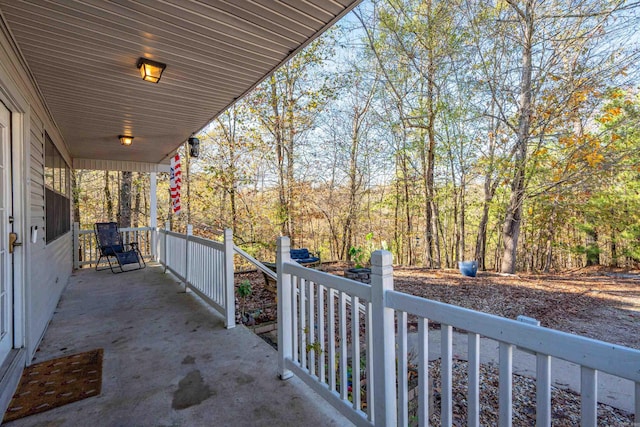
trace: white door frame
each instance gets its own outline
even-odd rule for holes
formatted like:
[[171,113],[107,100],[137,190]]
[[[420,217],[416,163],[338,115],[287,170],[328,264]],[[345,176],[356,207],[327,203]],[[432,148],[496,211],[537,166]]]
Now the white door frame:
[[14,220],[13,229],[18,235],[18,240],[24,244],[15,248],[13,256],[13,348],[18,349],[24,348],[26,343],[26,285],[28,281],[29,270],[27,268],[29,256],[30,236],[27,232],[28,228],[27,215],[29,204],[26,195],[31,181],[28,173],[27,161],[30,151],[27,136],[29,132],[29,104],[0,68],[0,100],[9,110],[11,114],[11,134],[13,213]]
[[14,330],[13,323],[15,322],[13,310],[13,257],[10,242],[10,236],[13,229],[13,195],[12,188],[11,115],[10,110],[0,103],[0,231],[0,328],[0,362],[4,362],[14,348]]
[[25,153],[27,146],[27,142],[24,137],[24,114],[12,112],[12,153],[13,159],[12,170],[14,231],[18,234],[19,241],[23,244],[15,249],[14,254],[14,348],[24,348],[26,343],[25,336],[25,291],[27,258],[31,242],[31,238],[27,224],[28,200],[26,189],[30,184],[30,178],[27,178],[26,159]]

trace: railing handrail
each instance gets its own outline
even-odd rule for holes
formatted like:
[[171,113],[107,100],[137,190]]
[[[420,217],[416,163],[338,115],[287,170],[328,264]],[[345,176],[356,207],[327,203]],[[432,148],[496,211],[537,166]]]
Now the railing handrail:
[[[640,350],[634,349],[431,300],[393,290],[391,254],[383,251],[375,252],[376,260],[372,268],[371,285],[309,269],[289,261],[289,240],[281,237],[278,244],[278,313],[280,325],[278,330],[279,372],[282,379],[294,372],[337,409],[358,425],[408,425],[409,411],[415,411],[421,424],[428,423],[429,415],[429,324],[441,324],[440,338],[441,418],[443,425],[452,425],[454,396],[452,386],[455,355],[452,348],[454,328],[464,331],[468,340],[468,424],[475,426],[479,425],[481,383],[480,366],[480,339],[484,337],[499,342],[499,397],[497,407],[500,425],[511,425],[513,409],[513,352],[516,348],[536,354],[536,412],[538,425],[551,425],[552,359],[565,361],[579,366],[581,398],[581,421],[583,425],[596,425],[598,398],[598,372],[615,376],[621,381],[635,383],[635,414],[640,413]],[[417,316],[416,366],[418,371],[417,406],[410,409],[408,370],[408,316]],[[365,363],[367,388],[360,390],[361,376],[353,360],[362,362],[360,346],[365,346]],[[331,361],[335,359],[340,378],[323,361],[325,351]],[[366,392],[368,417],[362,414],[362,394]],[[333,301],[328,302],[337,292],[340,296],[337,311]],[[356,316],[354,302],[367,309]],[[353,388],[345,391],[348,378],[353,381]],[[360,330],[360,318],[365,322],[364,332]],[[353,301],[351,310],[347,309],[349,301]]]
[[159,232],[162,234],[166,234],[173,237],[180,238],[186,240],[187,235],[185,234],[180,233],[164,229],[159,229]]
[[[295,262],[284,262],[284,274],[292,274],[323,285],[344,293],[369,301],[371,300],[371,286],[361,282],[305,267]],[[360,306],[360,311],[364,313],[364,308]]]
[[191,242],[195,242],[204,246],[209,247],[220,250],[224,250],[224,243],[220,242],[203,237],[179,233],[162,229],[161,228],[160,233],[163,234]]
[[122,232],[141,231],[148,231],[153,230],[153,227],[147,226],[143,226],[145,227],[127,227],[119,228],[119,231]]
[[[429,319],[431,322],[442,323],[495,340],[515,345],[521,348],[550,356],[636,382],[640,382],[640,367],[637,362],[640,358],[640,350],[630,348],[556,330],[527,324],[519,321],[428,299],[393,290],[386,292],[386,306],[393,309]],[[283,264],[285,273],[301,277],[363,299],[370,299],[371,285],[303,267],[293,262],[287,262]],[[589,351],[582,354],[576,350],[589,346]]]
[[[277,280],[277,274],[271,269],[236,245],[234,245],[234,251],[256,267],[259,270],[274,280]],[[175,232],[163,229],[159,229],[160,233],[166,233],[167,235],[192,241],[197,241],[202,244],[213,247],[213,245],[221,245],[216,247],[222,247],[222,243],[218,242],[212,240],[195,236],[190,236]]]
[[[120,233],[121,232],[144,231],[148,231],[153,230],[153,227],[146,226],[144,227],[129,227],[119,228]],[[93,234],[95,231],[92,229],[79,229],[78,232],[80,234]]]
[[[96,264],[100,258],[100,254],[96,239],[94,237],[96,232],[92,229],[81,229],[78,223],[74,221],[73,228],[73,265],[75,270],[83,266],[92,265]],[[139,248],[144,258],[155,257],[154,251],[155,227],[146,226],[144,227],[130,227],[120,228],[119,231],[123,238],[124,242],[128,243],[136,240],[139,244]]]
[[234,244],[234,251],[240,255],[252,264],[256,266],[259,270],[273,279],[277,281],[277,274],[273,271],[267,267],[261,262],[256,259],[240,248]]
[[[387,291],[386,296],[387,307],[428,319],[432,322],[442,323],[498,341],[514,345],[527,350],[546,355],[637,382],[640,381],[640,350],[634,349],[552,329],[528,324],[507,318],[431,300],[397,291]],[[589,351],[583,351],[588,347]]]

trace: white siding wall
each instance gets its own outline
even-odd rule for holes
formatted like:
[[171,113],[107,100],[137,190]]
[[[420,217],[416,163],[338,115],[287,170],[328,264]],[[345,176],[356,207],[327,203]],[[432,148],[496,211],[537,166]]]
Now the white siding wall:
[[38,226],[38,239],[34,245],[28,235],[23,237],[26,270],[24,276],[24,309],[25,343],[27,351],[27,361],[32,358],[72,271],[72,236],[71,231],[46,245],[44,185],[44,131],[48,133],[54,143],[69,165],[73,164],[61,136],[45,106],[38,90],[30,79],[30,75],[9,37],[4,23],[0,19],[0,90],[0,94],[13,112],[22,114],[24,119],[24,141],[20,141],[23,145],[24,159],[14,159],[21,162],[26,184],[25,193],[25,200],[14,200],[14,204],[20,204],[25,212],[23,234],[34,226]]
[[[27,348],[29,357],[33,356],[56,307],[61,294],[68,281],[72,268],[72,233],[69,232],[46,245],[46,237],[44,175],[44,132],[46,131],[53,140],[55,134],[52,130],[52,124],[46,125],[32,110],[30,126],[31,130],[30,145],[31,152],[29,170],[31,180],[30,193],[30,226],[38,226],[38,239],[36,243],[31,245],[31,280],[27,287],[28,294],[27,301]],[[61,153],[65,152],[60,144],[56,144]]]
[[46,265],[46,268],[32,268],[31,281],[29,288],[27,330],[27,348],[29,357],[33,356],[57,305],[59,298],[67,283],[72,269],[72,234],[71,231],[52,242],[44,248],[32,251],[32,265]]

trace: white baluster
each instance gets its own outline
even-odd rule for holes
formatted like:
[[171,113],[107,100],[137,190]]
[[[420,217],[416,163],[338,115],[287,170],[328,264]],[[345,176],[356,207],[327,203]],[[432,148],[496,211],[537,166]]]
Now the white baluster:
[[513,345],[502,342],[500,342],[499,349],[499,425],[502,427],[510,427],[512,424],[512,361]]
[[480,384],[479,380],[480,362],[480,335],[473,333],[468,333],[468,389],[468,427],[480,427],[479,418],[480,405],[479,402],[479,392]]
[[582,366],[581,369],[581,385],[580,389],[581,399],[581,427],[595,427],[597,424],[597,371],[588,367]]
[[452,393],[452,326],[444,324],[441,324],[441,425],[449,427],[452,425],[452,402],[453,398]]
[[405,426],[409,425],[408,412],[408,358],[407,329],[407,313],[403,311],[397,311],[397,318],[398,331],[397,336],[397,352],[398,376],[398,425]]

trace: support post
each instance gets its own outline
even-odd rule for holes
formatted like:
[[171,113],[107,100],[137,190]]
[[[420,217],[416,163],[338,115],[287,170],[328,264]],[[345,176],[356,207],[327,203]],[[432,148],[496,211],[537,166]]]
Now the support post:
[[278,373],[281,380],[285,380],[292,377],[293,373],[285,367],[285,361],[292,358],[292,334],[293,316],[291,304],[292,304],[292,292],[291,275],[283,272],[283,266],[285,262],[290,262],[290,241],[288,237],[284,236],[277,239],[277,258],[276,262],[277,280],[277,294],[278,298],[277,302],[278,322]]
[[74,221],[73,226],[73,269],[75,270],[79,269],[79,223]]
[[373,349],[373,371],[374,389],[373,393],[374,413],[373,423],[377,426],[396,426],[397,416],[396,383],[395,342],[394,310],[386,307],[386,292],[393,290],[393,280],[392,255],[389,251],[377,250],[371,256],[371,286]]
[[163,239],[164,240],[163,251],[163,258],[162,260],[164,264],[164,273],[166,273],[168,266],[168,261],[167,254],[168,250],[167,245],[167,240],[168,233],[166,232],[170,231],[171,225],[170,221],[165,221],[165,231]]
[[185,249],[186,253],[185,254],[185,267],[184,272],[185,288],[185,292],[189,292],[190,276],[190,238],[193,234],[193,227],[191,224],[187,224],[186,236]]
[[157,237],[158,233],[157,226],[157,176],[156,172],[150,172],[150,199],[150,222],[149,226],[151,227],[151,252],[152,260],[157,261],[158,259]]
[[225,306],[225,327],[228,329],[235,327],[235,298],[234,275],[234,247],[232,230],[228,228],[224,230],[224,268]]

